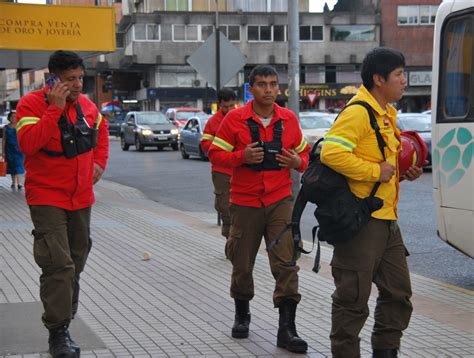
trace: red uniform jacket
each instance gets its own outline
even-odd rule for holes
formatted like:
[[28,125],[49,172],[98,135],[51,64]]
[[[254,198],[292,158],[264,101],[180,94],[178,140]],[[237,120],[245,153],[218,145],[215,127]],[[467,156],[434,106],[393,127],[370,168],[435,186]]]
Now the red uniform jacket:
[[[203,135],[201,139],[201,147],[203,151],[208,152],[211,145],[222,121],[224,119],[224,115],[220,109],[219,111],[209,118],[205,126]],[[226,174],[230,176],[232,175],[232,168],[227,167],[212,163],[212,171],[218,172]]]
[[234,168],[231,180],[231,191],[230,202],[238,205],[254,207],[268,206],[286,197],[290,196],[292,183],[290,175],[290,169],[286,168],[273,171],[256,171],[244,165],[244,148],[252,142],[250,130],[247,123],[247,118],[253,118],[260,127],[260,139],[265,142],[273,142],[273,130],[275,122],[281,119],[283,127],[282,140],[282,147],[288,150],[294,149],[301,156],[302,164],[298,170],[302,172],[307,168],[309,157],[308,152],[310,148],[303,136],[297,119],[294,113],[275,104],[273,117],[269,125],[265,128],[253,111],[251,101],[246,106],[229,112],[224,119],[217,133],[209,150],[209,159],[216,164]]
[[[25,155],[25,167],[26,171],[25,190],[28,205],[42,205],[53,206],[69,210],[77,210],[91,206],[95,200],[93,189],[93,174],[94,162],[105,169],[108,157],[109,142],[108,137],[108,128],[106,120],[102,120],[102,116],[95,105],[83,94],[78,100],[90,127],[94,127],[94,122],[99,121],[98,143],[96,148],[68,160],[65,156],[49,156],[40,150],[43,149],[54,152],[63,152],[58,122],[64,110],[54,105],[48,105],[45,99],[45,90],[38,90],[28,94],[21,99],[17,107],[17,117],[19,121],[17,125],[17,132],[20,149]],[[77,119],[76,108],[76,102],[67,102],[64,111],[70,123],[76,123]]]

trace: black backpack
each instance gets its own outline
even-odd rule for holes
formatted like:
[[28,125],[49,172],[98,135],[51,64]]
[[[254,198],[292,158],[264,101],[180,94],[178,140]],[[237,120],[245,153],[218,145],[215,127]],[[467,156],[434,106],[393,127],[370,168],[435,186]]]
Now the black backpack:
[[[308,201],[317,205],[314,214],[319,224],[312,228],[313,246],[314,247],[316,235],[318,239],[314,266],[313,271],[318,272],[320,267],[320,241],[325,241],[332,245],[350,240],[367,224],[371,217],[371,213],[383,207],[383,200],[374,196],[380,185],[380,181],[375,184],[368,198],[358,199],[351,191],[345,177],[319,161],[322,138],[313,145],[310,154],[310,158],[308,166],[301,178],[301,187],[294,204],[291,222],[277,239],[269,245],[268,250],[280,240],[285,231],[291,227],[294,245],[294,252],[292,264],[296,264],[296,259],[300,253],[309,253],[313,250],[306,251],[300,247],[301,236],[300,227],[301,217]],[[371,108],[366,102],[356,101],[351,103],[344,108],[354,105],[361,105],[367,109],[371,125],[375,132],[379,148],[385,160],[384,148],[385,143],[380,133],[380,129]]]

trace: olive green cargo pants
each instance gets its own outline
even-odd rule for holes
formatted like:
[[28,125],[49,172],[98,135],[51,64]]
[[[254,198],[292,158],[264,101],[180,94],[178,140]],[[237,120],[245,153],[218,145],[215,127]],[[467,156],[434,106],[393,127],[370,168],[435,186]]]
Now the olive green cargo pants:
[[368,303],[373,281],[378,289],[378,296],[374,315],[375,323],[373,328],[371,341],[373,349],[382,349],[399,348],[403,329],[408,327],[412,311],[412,306],[410,299],[412,294],[409,273],[406,258],[408,254],[404,245],[397,221],[381,220],[372,218],[359,234],[347,243],[335,245],[333,257],[331,264],[333,276],[336,288],[332,296],[332,327],[330,336],[332,353],[334,358],[347,358],[360,357],[360,341],[359,334],[369,314]]
[[216,211],[220,213],[222,222],[221,235],[228,238],[230,234],[230,226],[231,222],[229,209],[230,185],[230,180],[231,176],[220,172],[212,171],[212,179],[214,187],[215,201],[215,207]]
[[[263,235],[267,247],[281,232],[291,220],[291,216],[293,203],[291,198],[287,197],[267,207],[256,208],[231,204],[230,209],[232,222],[230,236],[226,246],[226,253],[233,265],[231,281],[231,297],[243,300],[251,300],[254,294],[253,268]],[[276,282],[273,297],[274,306],[278,307],[281,302],[286,299],[292,299],[299,303],[301,297],[298,291],[298,275],[299,267],[295,265],[290,265],[293,254],[293,242],[291,230],[287,230],[279,243],[273,246],[268,254],[271,271]]]
[[30,213],[34,226],[34,242],[33,249],[34,259],[42,271],[40,278],[40,296],[44,309],[42,320],[47,329],[52,329],[64,325],[68,325],[76,313],[78,306],[80,274],[83,270],[91,247],[90,232],[90,225],[91,207],[74,211],[70,211],[50,206],[30,206]]

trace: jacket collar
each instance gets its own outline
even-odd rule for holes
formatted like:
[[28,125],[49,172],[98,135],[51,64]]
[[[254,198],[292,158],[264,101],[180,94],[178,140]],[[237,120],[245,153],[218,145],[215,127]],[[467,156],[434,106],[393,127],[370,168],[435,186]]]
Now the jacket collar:
[[[243,108],[242,111],[242,117],[243,119],[247,119],[251,118],[258,123],[261,123],[261,121],[258,117],[253,110],[252,103],[253,105],[254,100],[250,100]],[[274,103],[274,108],[273,115],[272,119],[270,123],[271,124],[279,119],[286,120],[284,119],[289,119],[288,112],[278,105],[279,104]]]
[[397,111],[392,105],[388,103],[386,106],[386,109],[383,109],[367,88],[363,85],[362,84],[357,93],[357,97],[361,98],[369,104],[379,116],[387,116],[391,118],[395,118],[396,116]]

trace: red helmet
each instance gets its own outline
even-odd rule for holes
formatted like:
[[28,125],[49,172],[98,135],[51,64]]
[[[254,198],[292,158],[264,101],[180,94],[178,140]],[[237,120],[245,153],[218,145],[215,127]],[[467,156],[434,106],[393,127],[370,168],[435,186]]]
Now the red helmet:
[[399,171],[399,175],[403,176],[408,169],[409,168],[414,165],[421,168],[426,160],[428,152],[426,144],[416,131],[407,130],[401,132],[401,141],[402,147],[398,157]]

